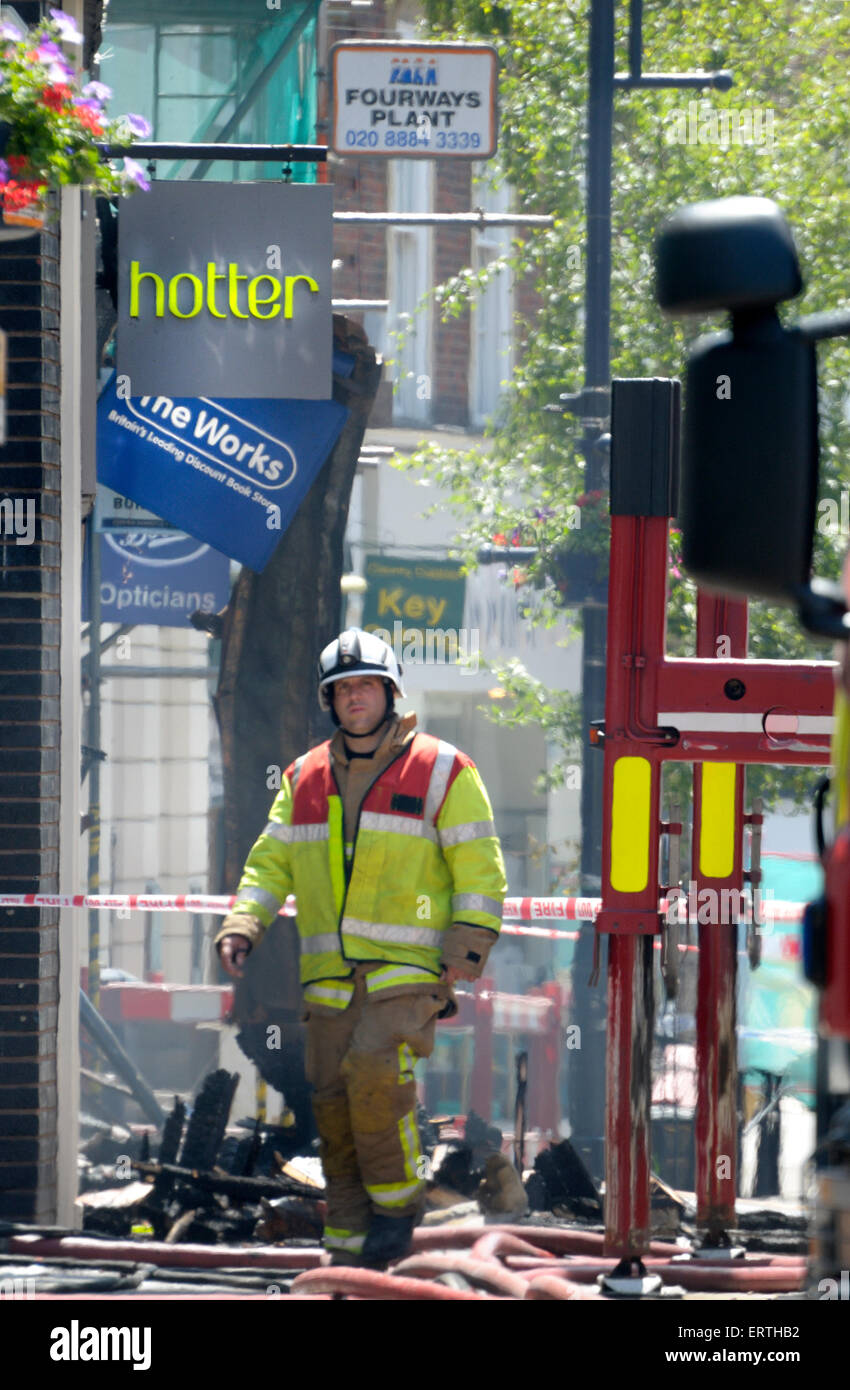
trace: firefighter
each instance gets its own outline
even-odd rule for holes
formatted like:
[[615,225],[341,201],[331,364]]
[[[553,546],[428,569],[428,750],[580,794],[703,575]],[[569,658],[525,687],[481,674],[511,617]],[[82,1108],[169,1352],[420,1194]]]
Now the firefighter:
[[406,1253],[424,1204],[426,1167],[416,1123],[415,1062],[432,1054],[436,1019],[457,1013],[453,983],[480,977],[500,928],[506,882],[503,858],[487,792],[471,759],[448,743],[414,730],[416,714],[397,715],[394,696],[405,697],[401,668],[391,647],[377,635],[352,627],[324,648],[318,662],[318,699],[337,727],[334,737],[296,759],[286,771],[267,825],[248,856],[233,909],[216,940],[223,967],[235,977],[290,892],[296,893],[307,1042],[306,1058],[328,1194],[324,1242],[334,1262],[381,1268]]

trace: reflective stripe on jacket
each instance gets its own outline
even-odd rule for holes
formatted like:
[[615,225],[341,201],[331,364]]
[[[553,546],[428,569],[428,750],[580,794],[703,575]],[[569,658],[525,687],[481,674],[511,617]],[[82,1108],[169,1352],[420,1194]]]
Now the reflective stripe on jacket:
[[443,936],[453,922],[500,931],[502,902],[507,888],[503,859],[486,790],[471,759],[446,742],[418,732],[376,778],[362,800],[356,832],[350,878],[346,886],[342,803],[332,768],[329,740],[301,757],[286,770],[267,825],[248,856],[234,911],[251,913],[267,927],[290,892],[297,897],[302,983],[346,978],[354,963],[367,959],[439,973]]

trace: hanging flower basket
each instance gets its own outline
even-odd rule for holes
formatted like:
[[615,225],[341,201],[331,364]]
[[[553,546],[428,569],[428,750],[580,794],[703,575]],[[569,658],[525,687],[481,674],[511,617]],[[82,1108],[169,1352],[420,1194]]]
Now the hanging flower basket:
[[4,202],[0,232],[0,244],[25,238],[44,228],[47,212],[46,203],[43,197],[37,197],[17,210],[11,210]]
[[120,169],[103,158],[102,147],[112,143],[130,147],[135,139],[150,135],[150,127],[142,117],[130,115],[108,120],[103,109],[111,90],[96,81],[82,86],[62,47],[79,45],[83,40],[73,20],[59,9],[51,9],[49,18],[28,30],[6,20],[0,24],[0,243],[32,235],[47,222],[47,191],[63,185],[76,185],[108,196],[150,187],[141,166],[126,156]]
[[603,604],[607,603],[610,536],[610,518],[606,496],[600,491],[584,494],[576,500],[580,510],[580,526],[576,529],[566,529],[563,544],[552,553],[547,564],[547,571],[560,594],[565,607],[590,603]]
[[5,158],[13,128],[9,121],[0,121],[0,166],[9,171],[3,184],[0,202],[0,243],[23,239],[43,228],[46,216],[45,186],[22,185],[10,177],[11,170],[8,162]]
[[574,553],[567,549],[552,558],[548,569],[565,606],[573,606],[588,603],[606,603],[608,592],[608,565],[607,554]]

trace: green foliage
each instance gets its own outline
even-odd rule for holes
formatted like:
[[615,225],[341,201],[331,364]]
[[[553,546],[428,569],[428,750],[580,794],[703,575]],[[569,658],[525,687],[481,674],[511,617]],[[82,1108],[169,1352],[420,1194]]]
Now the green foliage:
[[[845,299],[850,251],[850,184],[845,167],[850,138],[850,104],[844,100],[850,44],[850,6],[839,0],[749,0],[746,5],[718,6],[703,0],[648,0],[644,7],[643,70],[731,69],[735,80],[731,91],[623,90],[615,94],[612,206],[612,376],[681,376],[688,344],[700,333],[724,328],[720,314],[699,322],[669,321],[656,306],[653,291],[653,240],[662,221],[676,206],[743,193],[771,196],[786,211],[799,248],[807,286],[800,300],[782,310],[787,322],[804,313],[839,307]],[[461,525],[458,543],[467,559],[496,533],[540,549],[527,577],[544,599],[536,608],[550,622],[560,598],[547,577],[557,554],[574,539],[565,518],[585,488],[579,424],[541,409],[583,382],[582,322],[585,261],[584,191],[589,3],[557,0],[506,0],[500,7],[460,0],[432,0],[427,9],[435,37],[487,39],[500,55],[500,151],[487,176],[510,182],[517,211],[550,213],[554,226],[514,240],[508,261],[514,277],[529,277],[538,305],[529,323],[518,325],[519,365],[504,394],[488,453],[425,449],[409,462],[447,490]],[[850,345],[834,339],[818,347],[821,388],[822,496],[837,499],[850,483],[845,405],[850,387]],[[750,620],[750,655],[785,659],[824,658],[832,653],[803,634],[792,611],[753,603]],[[677,655],[694,651],[695,591],[678,570],[675,534],[671,554],[668,650]],[[725,143],[676,143],[677,122],[695,100],[699,119],[729,111],[731,136]],[[770,798],[808,796],[812,771],[764,768],[750,773],[750,789]],[[466,270],[436,291],[444,316],[473,310],[481,276]],[[816,534],[815,572],[836,578],[848,535]],[[542,723],[555,706],[538,692],[516,704],[516,712]],[[616,67],[627,67],[627,6],[618,5]],[[737,125],[741,112],[761,112],[761,144]]]
[[481,35],[507,35],[510,31],[510,6],[479,3],[474,0],[425,0],[424,11],[429,24],[436,30],[450,30],[454,25],[462,26]]
[[536,789],[540,792],[563,785],[567,761],[575,758],[575,746],[581,735],[581,701],[569,692],[552,692],[530,674],[518,659],[513,658],[508,663],[491,665],[501,693],[483,708],[492,722],[510,728],[535,723],[543,730],[557,757],[549,771],[539,775]]

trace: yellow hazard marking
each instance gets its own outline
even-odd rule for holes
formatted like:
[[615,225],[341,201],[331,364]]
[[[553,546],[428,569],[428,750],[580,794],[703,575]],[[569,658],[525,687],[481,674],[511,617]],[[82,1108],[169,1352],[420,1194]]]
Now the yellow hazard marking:
[[338,854],[343,842],[343,809],[341,799],[337,796],[328,796],[329,856],[330,872],[337,916],[341,915],[346,891],[343,857]]
[[646,758],[624,755],[614,764],[611,830],[611,887],[618,892],[640,892],[646,888],[649,878],[650,809],[651,764]]
[[702,877],[723,879],[732,876],[735,859],[735,801],[737,768],[735,763],[712,763],[702,765],[701,818],[699,848],[699,872]]
[[838,792],[835,819],[836,826],[843,826],[848,820],[848,777],[850,770],[850,706],[842,688],[839,684],[836,688],[834,708],[834,730],[832,742],[831,760],[835,773],[835,783]]

